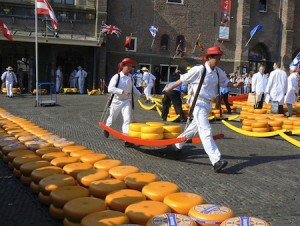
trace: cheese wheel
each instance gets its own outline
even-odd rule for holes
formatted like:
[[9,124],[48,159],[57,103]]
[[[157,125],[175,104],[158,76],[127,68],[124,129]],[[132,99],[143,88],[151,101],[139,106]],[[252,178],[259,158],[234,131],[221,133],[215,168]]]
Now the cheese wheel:
[[29,150],[17,150],[19,151],[14,151],[7,154],[7,156],[6,156],[8,161],[12,162],[14,158],[21,156],[30,155],[35,155],[35,153]]
[[41,192],[38,193],[38,198],[40,202],[48,206],[51,204],[50,197],[49,195],[46,195]]
[[31,178],[23,175],[21,175],[20,178],[21,183],[25,185],[30,185],[31,181]]
[[170,213],[171,209],[165,204],[161,202],[153,201],[140,201],[142,202],[135,203],[128,206],[125,211],[126,216],[130,219],[130,222],[137,224],[146,225],[147,221],[153,217],[161,214]]
[[159,134],[151,133],[141,133],[141,139],[157,140],[163,139],[164,138],[164,134],[163,133]]
[[108,172],[104,170],[96,169],[89,169],[91,170],[86,170],[78,173],[76,178],[80,185],[88,187],[89,186],[91,182],[99,180],[108,179],[110,176]]
[[139,168],[138,168],[134,166],[124,165],[120,166],[117,166],[112,168],[108,171],[110,175],[114,178],[121,180],[124,180],[125,177],[130,174],[139,172]]
[[243,125],[242,128],[244,130],[248,131],[252,131],[252,127],[250,126]]
[[25,163],[20,166],[20,170],[23,175],[27,177],[30,177],[33,170],[43,167],[48,166],[51,164],[47,161],[33,161],[31,162]]
[[79,162],[79,158],[77,157],[59,157],[54,159],[50,162],[51,164],[52,165],[57,166],[62,168],[66,165],[72,163],[74,163]]
[[164,128],[161,126],[143,126],[145,127],[141,127],[141,133],[155,133],[160,134],[164,132]]
[[80,197],[82,198],[77,198],[67,202],[64,206],[63,209],[65,217],[69,220],[78,223],[80,223],[82,219],[83,218],[88,215],[99,211],[103,211],[107,209],[104,201],[100,199],[92,197]]
[[139,191],[131,189],[123,189],[121,190],[113,191],[106,196],[105,201],[106,203],[110,208],[111,209],[119,211],[124,212],[128,205],[129,206],[131,204],[146,200],[146,197]]
[[128,134],[130,137],[141,138],[141,132],[140,132],[129,130]]
[[90,193],[95,197],[97,197],[103,199],[105,198],[108,193],[118,190],[127,188],[126,187],[126,185],[124,182],[117,179],[104,179],[106,180],[101,180],[95,181],[90,183],[89,188]]
[[62,151],[67,153],[77,150],[83,150],[88,149],[84,146],[81,146],[78,145],[74,146],[67,146],[62,148]]
[[69,153],[71,155],[69,156],[76,157],[80,157],[84,155],[89,154],[95,153],[95,152],[91,150],[86,149],[84,150],[79,150],[73,151]]
[[269,132],[270,131],[269,127],[265,128],[254,128],[253,126],[252,131],[255,132]]
[[59,148],[52,147],[49,147],[45,148],[37,149],[35,152],[37,155],[41,157],[45,154],[53,152],[61,152],[61,149]]
[[124,179],[125,183],[127,186],[129,188],[141,191],[144,186],[149,183],[153,182],[157,180],[157,176],[155,174],[151,173],[143,172],[139,172],[141,173],[134,173],[127,175]]
[[48,176],[56,174],[63,174],[63,170],[59,167],[53,166],[47,166],[45,167],[39,168],[32,171],[31,176],[32,181],[38,184],[40,180]]
[[288,124],[290,125],[284,124],[282,125],[282,129],[293,130],[293,125]]
[[53,144],[43,141],[29,141],[25,142],[25,144],[26,145],[28,149],[33,150],[35,150],[45,148],[53,146],[51,145]]
[[181,126],[171,125],[165,125],[164,127],[163,125],[164,131],[164,133],[181,133],[182,129],[181,130]]
[[55,207],[52,203],[49,208],[49,210],[50,216],[54,218],[54,219],[58,219],[60,220],[64,219],[64,215],[63,210],[64,209],[60,208]]
[[51,134],[43,134],[39,136],[41,137],[40,138],[45,140],[47,140],[45,141],[50,140],[54,138],[61,138],[57,135]]
[[182,192],[177,192],[179,193],[175,193],[167,195],[164,199],[163,202],[169,206],[171,208],[172,212],[176,213],[183,214],[187,215],[190,209],[194,206],[199,205],[205,203],[204,198],[200,195],[192,193]]
[[71,146],[75,145],[75,142],[73,141],[61,141],[59,142],[55,142],[53,143],[54,147],[57,147],[62,148],[67,146]]
[[266,114],[267,113],[267,109],[254,109],[254,113],[257,114]]
[[284,119],[283,121],[282,119],[283,125],[293,125],[293,121],[288,119]]
[[140,132],[141,132],[141,127],[143,126],[147,126],[147,124],[143,123],[130,123],[129,127],[129,131]]
[[44,178],[39,182],[39,187],[41,192],[46,195],[50,195],[50,192],[60,187],[70,185],[76,185],[76,182],[74,178],[68,175],[62,174],[54,174],[56,175],[51,175]]
[[167,226],[171,225],[186,226],[196,226],[197,224],[189,217],[185,215],[172,213],[166,213],[168,214],[163,214],[155,216],[148,220],[146,226]]
[[168,195],[174,193],[179,192],[179,187],[175,184],[170,182],[164,181],[155,181],[157,182],[152,182],[148,184],[143,187],[142,192],[148,199],[155,201],[163,201],[164,198]]
[[83,162],[84,162],[88,163],[93,164],[98,161],[103,160],[108,158],[106,154],[98,153],[92,153],[90,154],[86,154],[80,157],[80,161]]
[[269,126],[274,127],[281,127],[283,123],[282,121],[273,120],[269,120],[268,123]]
[[42,156],[41,158],[46,161],[47,161],[51,162],[53,159],[61,157],[68,157],[68,154],[64,152],[58,151],[60,152],[50,152],[43,155]]
[[246,119],[242,121],[242,125],[247,126],[251,126],[253,122],[254,124],[255,120]]
[[19,144],[21,143],[17,140],[5,140],[0,142],[0,147],[3,148],[5,146],[17,144]]
[[37,194],[40,192],[39,189],[39,185],[35,183],[32,181],[30,184],[30,188],[32,191],[33,192]]
[[300,126],[300,121],[300,117],[296,117],[299,119],[299,121],[293,121],[293,126]]
[[20,144],[16,143],[18,144],[12,144],[2,147],[2,153],[6,155],[10,152],[20,150],[27,150],[27,148],[24,144]]
[[250,226],[254,225],[265,226],[270,226],[270,224],[263,220],[258,218],[253,217],[249,217],[241,216],[243,217],[238,217],[230,218],[221,223],[221,225],[219,226]]
[[119,166],[123,163],[119,160],[108,159],[106,160],[101,160],[94,163],[94,167],[97,169],[100,169],[108,171],[110,169],[117,166]]
[[[9,141],[11,141],[15,140],[16,142],[17,138],[13,136],[9,136],[7,137],[3,137],[0,138],[0,142],[5,141],[11,140]],[[2,136],[2,134],[0,135]],[[4,135],[6,135],[5,133]]]
[[67,202],[76,198],[84,197],[88,197],[89,195],[89,190],[81,186],[78,186],[74,185],[72,186],[66,186],[60,187],[50,193],[50,199],[52,204],[57,208],[63,208],[63,207]]
[[93,226],[112,225],[121,225],[128,224],[129,222],[129,218],[123,213],[118,211],[110,210],[104,210],[104,211],[93,213],[86,216],[81,220],[81,226]]
[[93,168],[93,165],[88,163],[83,163],[77,162],[79,163],[71,163],[64,166],[63,169],[65,173],[70,175],[74,177],[75,179],[77,175],[80,172],[87,170],[89,170]]
[[19,141],[24,142],[26,141],[38,139],[38,137],[33,135],[29,135],[27,136],[21,136],[17,138]]
[[21,171],[15,168],[13,168],[13,175],[19,178],[20,176],[21,178],[22,173],[21,175]]
[[267,128],[268,126],[268,122],[255,122],[254,123],[253,122],[251,126],[253,127],[251,128]]
[[42,159],[38,156],[33,154],[32,156],[31,154],[29,155],[21,156],[14,158],[12,162],[13,166],[17,169],[19,169],[21,165],[28,162],[39,161]]
[[159,122],[153,122],[149,121],[151,122],[146,122],[147,125],[152,126],[165,126],[165,123]]
[[233,211],[227,207],[211,204],[201,204],[203,205],[198,205],[191,208],[189,211],[188,215],[195,221],[199,224],[205,226],[220,225],[223,221],[232,217],[235,215]]
[[164,139],[169,139],[176,138],[181,134],[179,133],[165,133],[167,132],[163,133],[164,137]]

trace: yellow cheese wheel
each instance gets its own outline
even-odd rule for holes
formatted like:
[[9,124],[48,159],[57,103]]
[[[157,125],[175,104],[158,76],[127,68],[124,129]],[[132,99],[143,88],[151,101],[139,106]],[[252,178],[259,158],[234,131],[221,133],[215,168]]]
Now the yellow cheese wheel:
[[164,132],[166,133],[163,133],[164,137],[164,139],[169,139],[176,138],[181,134],[179,133],[170,133],[172,132],[168,133]]
[[[46,140],[48,142],[54,144],[54,143],[68,141],[66,140],[68,139],[59,137],[57,138],[50,138]],[[63,148],[62,146],[61,149]]]
[[57,135],[51,134],[43,134],[39,136],[41,137],[39,138],[46,140],[46,141],[50,139],[50,140],[54,138],[61,138]]
[[77,157],[59,157],[54,159],[50,162],[51,164],[52,165],[57,166],[62,168],[66,165],[72,163],[74,163],[79,162],[79,158]]
[[21,175],[20,178],[21,183],[25,185],[30,185],[31,181],[31,178],[23,175]]
[[91,150],[86,149],[84,150],[79,150],[73,151],[69,153],[71,155],[69,156],[76,157],[80,157],[86,154],[90,154],[95,153],[95,152]]
[[32,181],[38,184],[40,180],[48,176],[56,174],[63,174],[63,170],[59,167],[53,166],[47,166],[45,167],[39,168],[32,171],[31,176]]
[[69,220],[66,218],[64,218],[63,223],[64,226],[80,226],[81,224],[77,222],[78,223],[74,222],[73,222]]
[[23,142],[33,140],[38,139],[38,137],[33,135],[29,135],[27,136],[21,136],[17,138],[19,141]]
[[163,201],[164,198],[168,195],[174,193],[179,192],[179,187],[175,184],[170,182],[164,181],[155,181],[157,182],[152,182],[148,184],[143,187],[142,192],[148,199],[155,201]]
[[146,172],[140,172],[138,173],[134,173],[127,175],[124,179],[125,183],[127,186],[129,188],[141,191],[144,186],[149,183],[153,182],[157,180],[157,176],[155,174]]
[[104,170],[98,169],[89,169],[91,170],[86,170],[78,173],[76,178],[80,185],[88,187],[89,186],[91,182],[99,180],[108,179],[110,176],[108,172]]
[[82,219],[83,218],[88,215],[99,211],[103,211],[107,209],[106,205],[104,201],[104,200],[92,197],[80,197],[82,198],[77,198],[69,201],[64,205],[63,209],[65,217],[69,220],[75,222],[80,223]]
[[270,226],[270,224],[263,220],[255,217],[247,217],[244,216],[240,217],[236,217],[230,218],[221,223],[221,225],[219,226],[250,226],[254,225],[265,226]]
[[75,145],[73,146],[67,146],[62,148],[62,151],[67,153],[77,150],[83,150],[88,149],[84,146]]
[[32,181],[30,184],[30,188],[32,191],[33,192],[37,194],[40,192],[39,189],[39,185],[35,183]]
[[254,109],[254,113],[257,114],[266,114],[267,113],[267,109]]
[[30,177],[33,170],[43,167],[48,166],[51,164],[47,161],[33,161],[31,162],[25,163],[20,166],[20,170],[23,175],[27,177]]
[[164,138],[164,134],[163,133],[159,134],[151,133],[141,133],[141,139],[159,140]]
[[288,119],[284,119],[283,121],[282,119],[283,125],[293,125],[293,121]]
[[123,163],[119,160],[109,159],[105,160],[101,160],[94,163],[94,167],[97,169],[100,169],[108,171],[110,169],[117,166],[119,166]]
[[130,123],[129,127],[129,131],[140,132],[141,132],[141,127],[144,126],[144,127],[148,125],[144,123]]
[[143,126],[145,127],[141,127],[141,133],[155,133],[160,134],[164,132],[164,128],[161,126]]
[[254,128],[253,126],[252,131],[255,132],[269,132],[270,131],[269,127],[263,128]]
[[53,152],[61,152],[61,150],[62,149],[53,147],[49,147],[47,148],[37,149],[35,152],[37,155],[41,157],[45,154]]
[[169,206],[171,208],[172,212],[176,213],[183,214],[187,215],[190,209],[194,206],[199,205],[205,203],[204,198],[200,195],[192,193],[182,192],[177,192],[179,193],[175,193],[167,195],[164,199],[163,202]]
[[134,130],[129,130],[128,134],[130,137],[141,138],[141,132],[133,131]]
[[58,208],[53,205],[52,203],[49,208],[49,212],[52,218],[53,217],[54,219],[58,219],[60,220],[64,219],[64,215],[63,210],[62,208]]
[[300,121],[300,117],[296,117],[299,119],[299,121],[293,121],[293,126],[300,126]]
[[274,120],[269,120],[268,123],[269,126],[274,127],[281,127],[283,123],[282,121]]
[[113,191],[106,196],[105,201],[106,203],[110,208],[111,209],[119,211],[124,212],[128,205],[129,206],[131,204],[142,201],[146,200],[146,197],[139,191],[131,189],[123,189],[121,190]]
[[42,156],[41,158],[44,160],[51,162],[53,159],[61,157],[68,157],[68,154],[64,152],[58,151],[60,152],[50,152],[43,155]]
[[167,214],[163,214],[155,216],[148,220],[146,226],[167,226],[171,225],[186,226],[196,226],[197,224],[189,217],[185,215],[172,213],[165,213]]
[[159,122],[154,122],[150,121],[145,123],[148,125],[151,126],[165,126],[165,123]]
[[83,218],[81,222],[81,226],[95,226],[114,225],[119,225],[128,224],[129,222],[129,220],[127,216],[123,213],[118,211],[110,210],[104,210],[104,211],[93,213],[88,215]]
[[70,175],[74,177],[75,179],[78,173],[83,171],[92,169],[93,167],[94,166],[88,163],[83,163],[77,162],[79,163],[71,163],[64,166],[63,169],[65,173]]
[[267,128],[268,126],[268,122],[255,122],[254,123],[253,122],[251,126],[253,127],[251,128]]
[[19,144],[21,143],[17,140],[5,140],[0,142],[0,147],[3,148],[5,146],[17,144]]
[[249,126],[253,125],[252,124],[253,122],[254,124],[255,120],[245,119],[242,121],[242,125]]
[[125,211],[126,216],[129,218],[131,222],[137,224],[146,225],[147,221],[153,217],[161,214],[170,213],[171,209],[165,204],[161,202],[153,201],[140,201],[142,202],[135,203],[128,206]]
[[21,175],[21,171],[15,168],[13,168],[13,175],[19,178],[20,176],[21,178],[22,173]]
[[25,144],[26,145],[28,149],[33,150],[35,150],[43,148],[51,147],[52,145],[52,144],[45,141],[29,141],[25,142]]
[[63,207],[67,202],[76,198],[84,197],[88,197],[89,195],[89,190],[81,186],[71,185],[73,186],[66,186],[60,187],[50,193],[50,199],[52,204],[57,208],[63,208]]
[[127,188],[126,187],[126,185],[124,182],[117,179],[103,179],[105,180],[101,180],[95,181],[90,183],[89,188],[89,190],[92,196],[104,199],[108,193],[118,190]]
[[31,154],[29,155],[21,156],[14,158],[12,162],[13,166],[17,169],[19,169],[21,165],[28,162],[39,161],[42,159],[38,156],[33,154],[32,156]]
[[[16,141],[17,139],[17,138],[13,136],[9,136],[7,137],[3,137],[0,138],[0,142],[6,141],[10,140],[8,141],[14,141],[12,140]],[[6,135],[5,132],[4,135]],[[0,135],[2,136],[2,134]]]
[[219,225],[225,220],[235,216],[234,212],[230,209],[227,207],[218,205],[210,204],[201,204],[203,205],[198,205],[191,208],[189,211],[188,215],[195,221],[199,224],[205,226]]
[[76,183],[75,179],[71,176],[63,174],[54,174],[56,175],[51,175],[44,178],[39,182],[39,187],[41,192],[46,195],[50,195],[50,192],[60,187],[65,186],[72,185],[76,185]]
[[269,127],[270,131],[282,130],[280,129],[282,129],[281,125],[280,127]]
[[293,130],[293,125],[288,124],[287,126],[287,124],[283,124],[282,127],[282,129]]
[[125,177],[130,174],[139,172],[139,168],[138,168],[134,166],[127,165],[123,165],[121,166],[117,166],[112,168],[108,171],[109,173],[112,177],[120,180],[124,180]]
[[182,129],[181,130],[181,126],[171,125],[165,125],[164,127],[163,125],[164,131],[164,133],[181,133]]
[[35,155],[34,152],[33,152],[29,150],[17,150],[19,151],[15,151],[8,153],[6,157],[7,157],[8,161],[12,162],[14,158],[21,156],[28,155]]
[[86,154],[80,157],[80,161],[83,162],[84,162],[88,163],[93,164],[98,161],[103,160],[108,158],[106,154],[98,153],[92,153],[90,154]]
[[38,198],[40,202],[48,206],[51,204],[50,196],[48,195],[46,195],[41,192],[38,193]]
[[2,147],[2,153],[6,155],[10,152],[14,151],[23,150],[27,150],[27,147],[25,145],[21,144],[17,144],[19,143],[15,144],[12,144]]
[[73,141],[61,141],[59,142],[55,142],[53,143],[54,147],[58,147],[62,148],[67,146],[71,146],[75,145],[75,142]]

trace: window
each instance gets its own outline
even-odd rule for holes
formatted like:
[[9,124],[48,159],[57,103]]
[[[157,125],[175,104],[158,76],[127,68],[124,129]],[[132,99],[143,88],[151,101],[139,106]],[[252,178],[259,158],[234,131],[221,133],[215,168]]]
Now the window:
[[74,0],[65,0],[65,3],[69,5],[74,5]]
[[50,0],[50,3],[61,4],[74,5],[74,0]]
[[267,0],[259,0],[259,12],[267,12]]
[[183,4],[183,0],[167,0],[167,3],[174,3],[179,4]]
[[53,2],[57,4],[61,4],[62,2],[62,0],[53,0]]
[[169,49],[169,36],[166,34],[165,34],[161,36],[160,49],[164,51],[170,50]]
[[125,48],[126,51],[136,52],[137,50],[137,38],[135,37],[131,37],[131,40],[129,48]]
[[177,65],[162,65],[164,64],[160,65],[161,69],[161,83],[164,84],[168,83],[170,80],[172,75],[178,67]]

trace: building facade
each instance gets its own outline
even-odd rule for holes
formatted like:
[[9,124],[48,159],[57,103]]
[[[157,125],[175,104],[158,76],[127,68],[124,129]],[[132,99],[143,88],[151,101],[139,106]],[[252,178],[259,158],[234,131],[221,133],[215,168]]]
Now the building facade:
[[[55,82],[54,74],[57,67],[61,66],[63,74],[63,87],[69,87],[69,76],[72,71],[80,65],[86,70],[88,74],[85,87],[90,89],[99,87],[99,79],[105,77],[106,53],[106,47],[100,44],[104,41],[99,39],[99,22],[106,20],[107,12],[107,0],[48,0],[54,11],[58,21],[58,27],[57,34],[54,33],[51,25],[49,16],[42,15],[38,15],[38,59],[39,65],[38,82]],[[23,80],[25,91],[30,92],[36,87],[35,60],[35,0],[0,0],[0,19],[6,24],[13,36],[14,41],[8,41],[1,34],[0,39],[0,68],[2,73],[8,65],[12,66],[17,73],[21,70],[24,76]]]

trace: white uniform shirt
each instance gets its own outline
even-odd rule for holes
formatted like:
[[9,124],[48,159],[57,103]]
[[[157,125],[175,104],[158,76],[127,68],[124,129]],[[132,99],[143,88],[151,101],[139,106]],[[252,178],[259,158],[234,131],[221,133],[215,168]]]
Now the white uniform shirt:
[[154,75],[148,72],[144,72],[143,77],[144,82],[145,80],[146,85],[152,87],[154,84],[154,82],[156,78]]
[[141,87],[142,86],[143,74],[141,73],[137,73],[132,76],[135,78],[136,82],[136,87]]
[[273,70],[270,74],[265,92],[269,93],[271,100],[276,101],[278,101],[280,105],[283,105],[284,99],[285,94],[287,90],[287,73],[280,69]]
[[55,75],[56,73],[56,79],[59,80],[62,78],[62,71],[59,69],[57,69]]
[[[131,94],[133,89],[133,91],[134,95],[138,96],[142,95],[141,94],[133,84],[133,79],[131,76],[127,76],[121,71],[119,74],[120,74],[120,78],[118,86],[116,87],[117,82],[118,78],[118,74],[116,74],[112,77],[109,83],[108,90],[109,93],[115,94],[114,99],[119,100],[124,100],[131,99]],[[129,94],[130,95],[123,94],[122,95],[123,91]]]
[[[212,70],[206,61],[205,65],[206,69],[206,73],[203,84],[200,91],[199,97],[206,98],[204,99],[211,100],[216,96],[218,95],[218,81],[220,86],[221,87],[226,87],[228,84],[229,80],[226,75],[224,71],[217,67],[216,66],[214,70]],[[204,69],[203,65],[198,65],[200,66],[195,66],[191,68],[188,72],[182,75],[181,74],[180,80],[183,82],[188,83],[192,83],[193,93],[196,93],[197,88],[199,83]],[[218,73],[219,75],[219,79],[218,77]]]
[[289,104],[294,104],[296,101],[297,96],[296,95],[298,91],[299,87],[298,88],[297,73],[296,71],[288,76],[287,83],[288,83],[287,88],[287,92],[285,98],[285,102]]
[[81,69],[77,71],[79,72],[76,73],[76,77],[80,80],[84,80],[87,76],[87,72],[85,70]]
[[259,93],[257,94],[264,93],[265,90],[267,85],[268,79],[266,75],[265,74],[261,74],[260,72],[256,73],[255,73],[252,78],[252,92]]
[[17,83],[17,78],[14,72],[12,71],[7,71],[3,73],[1,77],[1,80],[5,80],[6,78],[6,82],[11,83],[15,83],[13,82]]

